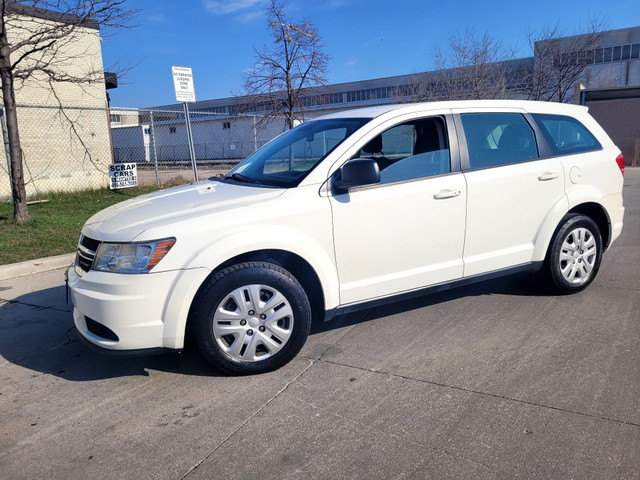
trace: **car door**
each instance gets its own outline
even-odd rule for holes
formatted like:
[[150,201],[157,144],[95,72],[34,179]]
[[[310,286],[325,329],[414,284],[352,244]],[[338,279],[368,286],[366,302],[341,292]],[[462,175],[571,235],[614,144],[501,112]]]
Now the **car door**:
[[545,219],[555,209],[566,208],[563,167],[557,158],[551,156],[535,125],[524,112],[515,110],[486,112],[463,110],[455,117],[459,130],[465,134],[461,142],[461,160],[467,184],[467,211],[464,256],[464,277],[531,263],[537,237]]
[[331,192],[330,199],[333,220],[335,255],[340,284],[340,298],[343,305],[391,295],[462,277],[462,258],[466,201],[466,187],[464,177],[459,170],[458,149],[451,117],[446,114],[393,123],[379,135],[365,137],[353,157],[366,157],[375,159],[380,169],[381,183],[351,189],[345,193]]

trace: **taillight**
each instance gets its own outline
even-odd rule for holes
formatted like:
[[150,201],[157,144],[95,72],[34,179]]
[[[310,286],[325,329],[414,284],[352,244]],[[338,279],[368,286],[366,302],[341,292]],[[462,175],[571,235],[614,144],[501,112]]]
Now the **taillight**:
[[624,176],[625,164],[625,160],[623,154],[620,154],[616,159],[617,164],[623,176]]

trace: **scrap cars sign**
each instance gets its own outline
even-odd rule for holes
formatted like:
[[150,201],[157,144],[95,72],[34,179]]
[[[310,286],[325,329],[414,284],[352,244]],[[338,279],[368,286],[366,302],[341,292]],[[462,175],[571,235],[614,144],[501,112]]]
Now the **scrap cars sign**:
[[118,163],[118,164],[109,164],[110,185],[110,189],[117,189],[138,186],[137,163]]

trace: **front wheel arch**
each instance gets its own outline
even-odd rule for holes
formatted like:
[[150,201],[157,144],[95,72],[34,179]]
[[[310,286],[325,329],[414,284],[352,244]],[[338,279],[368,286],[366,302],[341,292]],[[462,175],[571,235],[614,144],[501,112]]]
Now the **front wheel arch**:
[[312,309],[313,321],[324,319],[324,314],[326,307],[324,289],[319,277],[314,268],[305,259],[294,253],[285,250],[273,249],[265,249],[245,253],[236,256],[226,261],[214,269],[209,277],[211,277],[221,270],[235,264],[254,261],[271,263],[279,266],[290,272],[300,283],[307,294]]

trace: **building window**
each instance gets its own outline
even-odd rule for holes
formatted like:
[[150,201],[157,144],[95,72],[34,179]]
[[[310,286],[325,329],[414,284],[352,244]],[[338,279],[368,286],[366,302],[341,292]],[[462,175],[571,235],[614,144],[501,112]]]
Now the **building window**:
[[630,44],[618,45],[610,47],[597,48],[591,51],[589,56],[587,58],[589,63],[594,63],[596,64],[631,60],[640,58],[640,44],[636,43],[637,44]]
[[597,48],[596,50],[595,48],[594,63],[598,64],[601,63],[602,63],[603,57],[603,49],[601,48]]
[[110,114],[110,122],[113,123],[122,123],[122,115],[120,114]]
[[356,102],[370,100],[371,96],[372,90],[361,90],[357,91],[353,91],[347,92],[347,102]]
[[613,61],[620,61],[621,59],[621,50],[622,50],[621,46],[617,46],[613,47]]
[[223,129],[226,130],[231,128],[231,123],[229,122],[223,122]]
[[176,132],[176,128],[175,126],[171,126],[169,129],[169,133],[171,134],[175,134]]
[[204,108],[193,110],[193,111],[218,114],[227,114],[228,110],[228,106],[217,106],[219,107]]
[[145,135],[149,135],[150,133],[150,129],[151,128],[148,127],[144,128],[144,133]]

